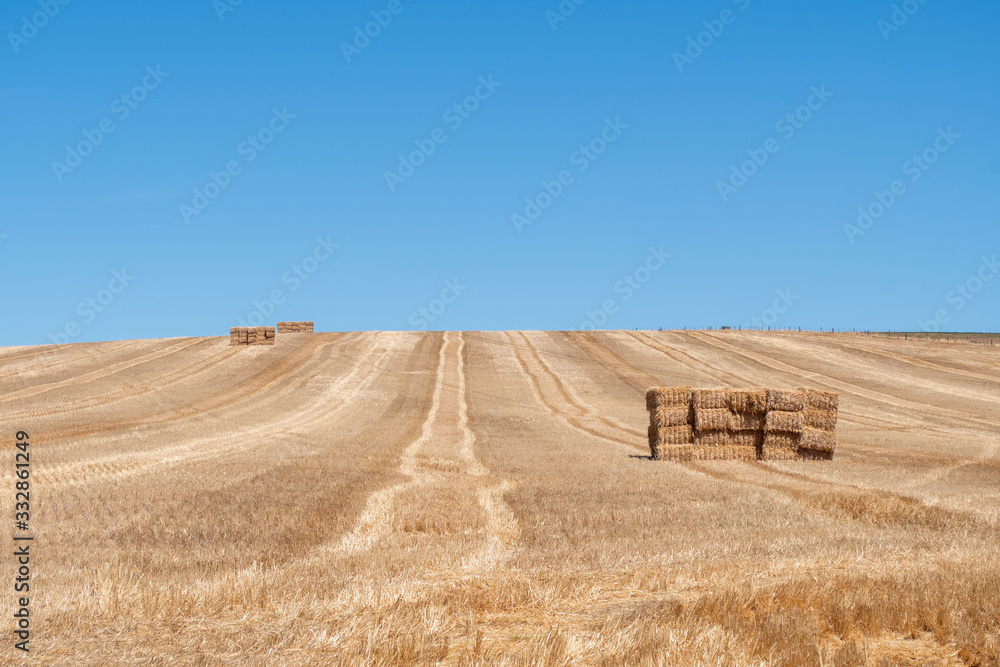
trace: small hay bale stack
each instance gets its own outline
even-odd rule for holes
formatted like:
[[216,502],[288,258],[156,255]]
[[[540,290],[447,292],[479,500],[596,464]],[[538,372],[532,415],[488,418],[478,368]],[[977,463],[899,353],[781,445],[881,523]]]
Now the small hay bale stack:
[[277,333],[314,333],[314,322],[279,322],[277,325]]
[[274,345],[275,341],[276,329],[273,327],[256,327],[256,331],[257,345]]
[[647,392],[646,398],[650,421],[648,432],[651,454],[654,459],[678,461],[705,460],[757,460],[831,459],[836,446],[837,394],[801,389],[793,391],[769,390],[757,387],[739,390],[723,389],[695,389],[685,387],[654,387]]
[[248,345],[248,333],[249,329],[245,327],[232,327],[230,335],[230,346],[243,346]]
[[650,415],[650,424],[648,430],[649,444],[652,458],[658,460],[690,460],[686,458],[679,458],[691,453],[680,451],[693,443],[691,403],[692,391],[691,387],[681,387],[655,387],[648,390],[646,396],[647,409]]

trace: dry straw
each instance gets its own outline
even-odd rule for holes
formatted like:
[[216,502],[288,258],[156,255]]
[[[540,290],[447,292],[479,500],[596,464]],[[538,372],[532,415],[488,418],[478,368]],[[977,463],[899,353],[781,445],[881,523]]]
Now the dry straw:
[[730,446],[706,447],[695,445],[682,445],[676,447],[672,447],[664,452],[661,460],[680,462],[710,460],[755,460],[757,456],[756,447],[740,447]]
[[790,460],[798,457],[799,444],[801,439],[801,434],[776,431],[770,431],[765,433],[761,454],[762,460]]
[[646,395],[647,409],[651,411],[660,408],[688,407],[691,403],[692,393],[693,389],[689,386],[680,386],[676,387],[655,387],[648,390]]
[[688,425],[660,428],[652,424],[648,427],[648,434],[651,454],[654,459],[663,460],[667,458],[667,453],[681,446],[691,445],[693,438],[692,428]]
[[730,421],[731,413],[728,409],[711,409],[695,408],[694,413],[694,423],[696,432],[711,431],[724,431],[728,430]]
[[805,389],[790,391],[755,388],[735,390],[727,389],[695,389],[684,387],[654,387],[647,392],[647,407],[650,413],[649,442],[652,455],[655,459],[679,461],[728,459],[733,460],[755,460],[831,459],[836,448],[837,394]]
[[837,412],[839,408],[839,394],[834,392],[826,392],[809,389],[798,389],[805,394],[806,402],[806,407],[811,409]]
[[803,421],[803,412],[794,412],[774,410],[767,413],[766,418],[765,431],[772,431],[801,433],[804,426]]
[[807,409],[804,413],[803,423],[805,427],[827,431],[835,431],[838,416],[837,411],[827,410]]
[[713,448],[726,446],[730,444],[728,431],[724,430],[712,430],[698,431],[696,430],[694,434],[694,443],[696,446]]
[[764,413],[767,409],[767,393],[764,388],[754,387],[755,388],[731,390],[729,396],[729,405],[730,409],[737,413]]
[[838,441],[836,433],[828,431],[808,428],[801,435],[800,447],[804,449],[823,452],[832,453],[835,451]]
[[694,390],[693,395],[693,405],[696,411],[700,409],[720,409],[729,407],[729,400],[730,390],[727,388],[719,389],[704,389]]
[[764,436],[763,431],[755,430],[729,432],[729,442],[731,446],[742,447],[751,447],[756,450],[763,446]]
[[773,390],[769,389],[767,392],[767,407],[768,411],[774,410],[792,412],[798,412],[804,410],[805,406],[805,394],[802,390],[796,391],[789,391]]
[[663,408],[659,408],[651,412],[651,424],[659,428],[664,428],[691,424],[690,407]]
[[765,413],[749,412],[734,412],[730,414],[729,427],[729,431],[755,431],[764,429],[766,420]]

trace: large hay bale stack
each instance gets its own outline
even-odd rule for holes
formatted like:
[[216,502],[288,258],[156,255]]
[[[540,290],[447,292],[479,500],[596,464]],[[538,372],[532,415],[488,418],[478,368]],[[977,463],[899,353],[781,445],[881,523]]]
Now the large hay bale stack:
[[654,459],[680,461],[729,459],[754,460],[831,459],[836,446],[837,394],[805,389],[791,391],[771,390],[757,387],[748,389],[695,389],[684,387],[655,387],[648,391],[646,398],[650,421],[648,433],[651,453]]

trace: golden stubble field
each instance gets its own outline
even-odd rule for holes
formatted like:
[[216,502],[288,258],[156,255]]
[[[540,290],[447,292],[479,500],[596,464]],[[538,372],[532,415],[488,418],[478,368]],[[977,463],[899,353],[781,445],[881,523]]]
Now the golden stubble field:
[[[998,665],[1000,655],[1000,348],[952,341],[900,341],[844,334],[623,331],[591,334],[554,332],[340,333],[279,336],[275,347],[231,348],[223,337],[0,349],[0,411],[4,423],[1,509],[8,546],[13,529],[14,433],[27,430],[32,441],[32,664],[325,665]],[[833,462],[656,462],[648,459],[644,392],[651,385],[808,387],[841,392],[840,446]],[[25,663],[11,639],[15,559],[0,557],[4,627],[0,664]]]

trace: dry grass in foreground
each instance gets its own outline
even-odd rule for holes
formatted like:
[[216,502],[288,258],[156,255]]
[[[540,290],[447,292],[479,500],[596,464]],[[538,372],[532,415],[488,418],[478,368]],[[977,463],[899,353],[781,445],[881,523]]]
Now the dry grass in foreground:
[[[37,548],[34,575],[32,664],[49,665],[331,665],[1000,665],[1000,352],[985,346],[845,335],[731,332],[489,333],[364,333],[279,336],[274,346],[230,348],[224,339],[184,339],[0,350],[0,404],[8,431],[27,430],[34,444],[32,502]],[[644,389],[655,385],[804,386],[841,394],[838,455],[832,462],[661,462],[648,459]],[[0,664],[22,662],[7,640],[0,647]],[[13,560],[0,558],[0,576],[12,580]],[[12,516],[12,493],[2,493],[0,512]],[[13,487],[10,465],[3,467],[4,489]]]

